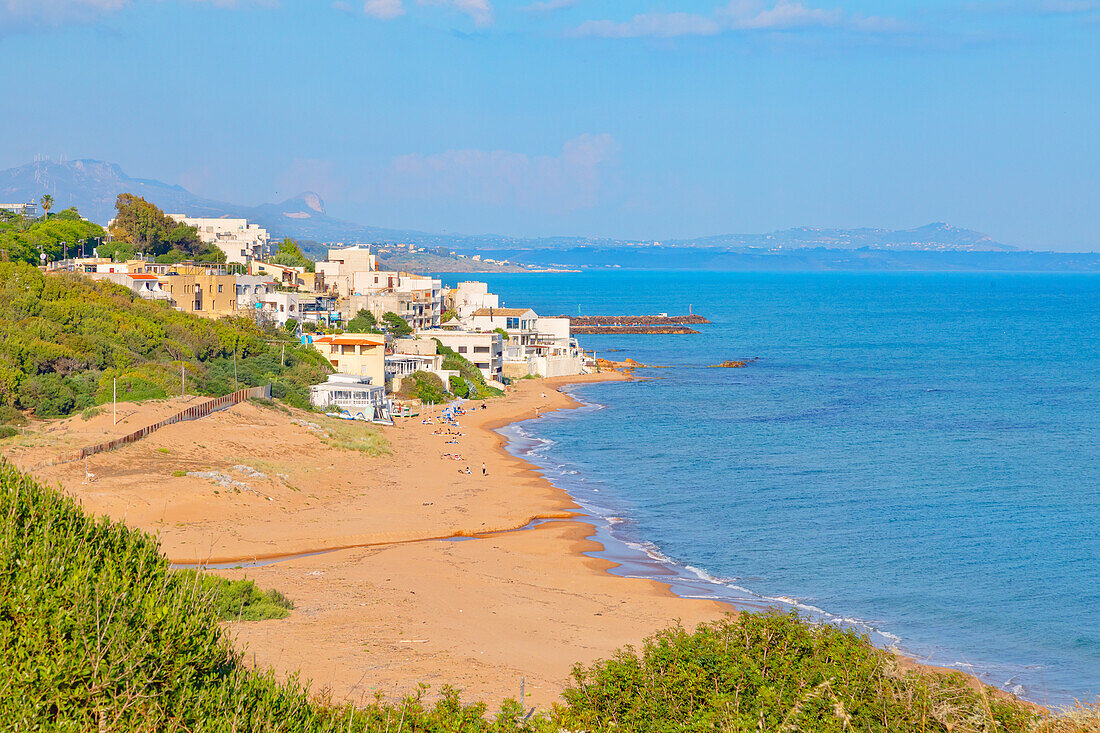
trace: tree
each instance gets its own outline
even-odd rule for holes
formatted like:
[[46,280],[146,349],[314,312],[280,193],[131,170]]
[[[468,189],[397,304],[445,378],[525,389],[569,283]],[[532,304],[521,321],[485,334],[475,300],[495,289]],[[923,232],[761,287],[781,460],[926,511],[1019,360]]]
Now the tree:
[[378,324],[374,314],[365,309],[360,309],[354,318],[348,321],[346,330],[350,333],[379,333]]
[[395,336],[400,337],[406,336],[412,334],[413,330],[411,326],[402,318],[394,312],[387,312],[383,314],[382,321],[387,331]]
[[441,319],[441,323],[445,323],[453,319],[457,319],[457,312],[453,309],[447,309],[442,315]]
[[53,205],[53,199],[52,195],[46,194],[41,197],[41,204],[43,209],[45,213],[45,219],[48,220],[49,218],[49,212]]
[[51,216],[49,220],[24,217],[18,214],[0,221],[0,260],[17,261],[38,264],[40,253],[44,253],[52,260],[60,259],[63,251],[62,242],[68,243],[79,251],[81,243],[104,237],[104,230],[94,223],[82,220],[75,209],[67,209]]
[[307,257],[305,255],[298,244],[289,238],[285,238],[280,244],[277,251],[271,258],[272,263],[290,267],[302,267],[311,272],[315,272],[315,263]]
[[109,231],[115,240],[133,245],[136,249],[156,255],[165,255],[172,249],[181,252],[185,259],[193,258],[206,250],[206,245],[199,239],[197,229],[175,221],[154,205],[142,198],[128,193],[121,193],[116,200],[116,216]]

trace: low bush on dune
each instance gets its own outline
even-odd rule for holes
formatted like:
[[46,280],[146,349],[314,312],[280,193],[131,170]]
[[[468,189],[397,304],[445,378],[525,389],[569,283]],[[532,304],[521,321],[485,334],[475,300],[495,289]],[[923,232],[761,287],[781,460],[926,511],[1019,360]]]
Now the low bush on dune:
[[198,592],[212,603],[220,620],[225,621],[255,621],[285,618],[293,607],[293,603],[277,590],[261,590],[251,580],[231,580],[190,570],[182,570],[179,575],[184,576],[183,582],[190,582],[199,584]]
[[677,627],[655,634],[638,650],[627,647],[608,660],[577,669],[562,702],[546,714],[534,714],[509,700],[491,717],[483,704],[463,705],[456,691],[445,686],[430,705],[422,693],[394,703],[379,700],[360,708],[330,704],[294,680],[280,681],[269,671],[249,669],[233,649],[222,620],[284,613],[288,604],[280,595],[262,592],[248,581],[226,581],[190,571],[172,571],[153,537],[118,523],[87,517],[76,502],[0,462],[0,670],[0,728],[15,731],[278,731],[289,733],[352,731],[423,732],[593,731],[653,733],[679,731],[841,731],[1078,733],[1097,730],[1095,709],[1044,721],[1022,703],[970,687],[963,675],[901,672],[892,656],[873,647],[866,638],[829,626],[813,626],[791,614],[742,614],[689,631]]
[[1015,700],[972,688],[964,674],[900,671],[894,656],[871,645],[867,638],[831,625],[810,625],[796,615],[774,612],[746,614],[699,626],[693,633],[678,627],[662,631],[646,641],[640,651],[628,647],[609,660],[574,670],[572,686],[564,693],[566,704],[557,710],[557,722],[570,729],[628,732],[685,731],[811,731],[824,733],[850,731],[939,731],[962,733],[993,731],[1027,731],[1036,718],[1029,707]]

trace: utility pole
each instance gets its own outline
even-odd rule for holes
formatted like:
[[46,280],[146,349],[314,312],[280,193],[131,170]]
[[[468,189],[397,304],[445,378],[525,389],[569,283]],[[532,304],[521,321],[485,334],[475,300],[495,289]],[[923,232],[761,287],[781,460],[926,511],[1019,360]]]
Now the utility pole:
[[237,372],[237,353],[235,348],[234,357],[234,389],[235,393],[238,389]]
[[285,343],[283,343],[282,346],[281,352],[280,365],[281,367],[285,367]]
[[185,397],[186,393],[185,370],[185,365],[181,365],[181,397]]
[[117,378],[113,378],[113,424],[117,426]]

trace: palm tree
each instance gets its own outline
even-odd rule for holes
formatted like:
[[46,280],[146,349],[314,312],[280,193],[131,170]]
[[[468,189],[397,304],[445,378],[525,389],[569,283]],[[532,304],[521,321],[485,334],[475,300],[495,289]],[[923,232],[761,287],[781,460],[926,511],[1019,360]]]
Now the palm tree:
[[41,205],[45,213],[45,217],[48,221],[49,212],[52,207],[53,203],[53,197],[48,194],[41,196]]

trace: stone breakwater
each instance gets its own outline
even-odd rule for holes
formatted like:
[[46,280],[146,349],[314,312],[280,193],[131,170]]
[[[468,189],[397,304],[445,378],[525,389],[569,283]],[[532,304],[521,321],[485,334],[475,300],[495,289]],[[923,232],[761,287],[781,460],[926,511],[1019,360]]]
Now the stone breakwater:
[[572,334],[605,334],[609,333],[630,334],[693,334],[700,333],[689,325],[710,324],[709,320],[702,316],[694,314],[679,316],[662,315],[644,316],[592,316],[570,317]]

